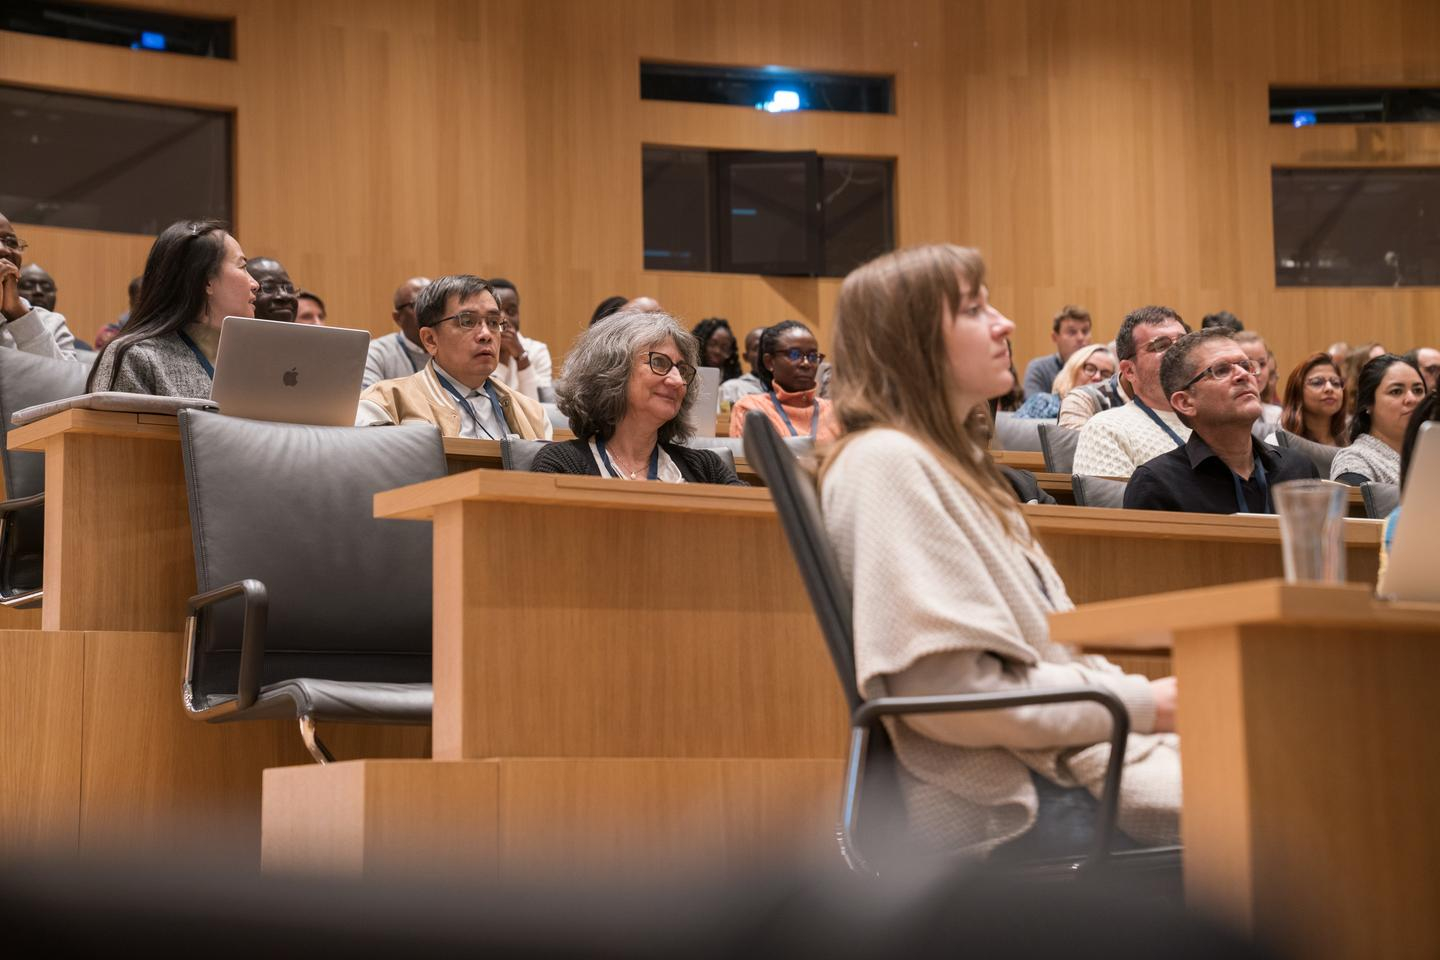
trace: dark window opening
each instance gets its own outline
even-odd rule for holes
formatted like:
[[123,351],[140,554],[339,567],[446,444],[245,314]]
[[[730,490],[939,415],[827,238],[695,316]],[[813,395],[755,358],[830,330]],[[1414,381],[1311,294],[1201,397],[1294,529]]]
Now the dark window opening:
[[826,156],[809,152],[714,151],[648,146],[643,149],[644,259],[645,269],[841,277],[857,266],[894,248],[893,160]]
[[728,105],[778,112],[804,110],[890,114],[894,112],[893,77],[882,76],[825,73],[770,67],[759,68],[728,66],[690,65],[642,62],[640,69],[641,99]]
[[1440,168],[1276,169],[1272,171],[1276,280],[1277,286],[1440,286]]
[[1270,93],[1270,123],[1300,127],[1319,124],[1350,124],[1440,122],[1440,88],[1271,88]]
[[144,9],[131,9],[98,4],[51,2],[47,0],[6,0],[0,7],[0,30],[85,42],[128,47],[136,50],[157,51],[221,59],[233,59],[233,21],[183,16]]
[[225,113],[0,85],[0,156],[4,156],[6,176],[0,182],[0,208],[13,222],[127,233],[156,234],[176,220],[190,218],[232,219],[231,116]]

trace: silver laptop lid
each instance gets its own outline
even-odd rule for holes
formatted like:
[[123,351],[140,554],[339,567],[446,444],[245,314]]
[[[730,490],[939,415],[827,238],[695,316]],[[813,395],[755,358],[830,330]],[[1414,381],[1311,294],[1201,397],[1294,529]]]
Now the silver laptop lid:
[[696,394],[696,399],[691,407],[687,417],[693,429],[693,435],[697,437],[712,438],[717,435],[718,399],[720,379],[720,369],[713,367],[701,367],[696,370],[698,374],[688,389]]
[[1434,545],[1440,537],[1440,425],[1433,421],[1421,424],[1412,454],[1399,517],[1396,523],[1387,564],[1377,587],[1377,594],[1396,600],[1440,602],[1440,574],[1433,559]]
[[252,419],[321,425],[346,426],[354,425],[370,336],[367,331],[227,316],[222,323],[211,394],[222,414]]

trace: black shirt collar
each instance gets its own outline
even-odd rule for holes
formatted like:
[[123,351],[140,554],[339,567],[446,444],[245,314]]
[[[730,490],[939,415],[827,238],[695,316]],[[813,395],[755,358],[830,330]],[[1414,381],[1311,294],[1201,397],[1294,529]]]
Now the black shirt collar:
[[[1213,458],[1228,470],[1228,466],[1208,445],[1202,438],[1198,430],[1192,429],[1191,435],[1184,448],[1192,469],[1198,469],[1202,463]],[[1263,464],[1267,472],[1273,472],[1276,466],[1277,458],[1268,445],[1261,442],[1251,435],[1252,455]]]

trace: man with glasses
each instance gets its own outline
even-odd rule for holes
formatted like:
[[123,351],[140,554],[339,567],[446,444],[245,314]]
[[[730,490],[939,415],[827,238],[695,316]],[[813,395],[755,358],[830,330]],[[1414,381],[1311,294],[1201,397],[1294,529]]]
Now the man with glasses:
[[1318,477],[1316,467],[1309,457],[1262,443],[1252,435],[1252,427],[1261,414],[1259,367],[1228,329],[1211,327],[1182,337],[1164,354],[1159,376],[1174,413],[1193,430],[1184,446],[1166,452],[1137,467],[1127,486],[1124,501],[1125,508],[1228,514],[1239,513],[1275,513],[1273,488],[1281,482]]
[[260,257],[248,260],[245,269],[259,285],[255,301],[255,318],[280,322],[295,322],[298,310],[297,288],[281,263],[273,258]]
[[407,377],[422,369],[429,360],[429,355],[421,344],[415,310],[416,299],[431,281],[425,277],[411,277],[394,291],[392,318],[399,331],[376,339],[370,345],[362,385],[366,389],[379,381]]
[[0,347],[63,360],[76,360],[75,341],[63,316],[31,302],[22,295],[23,252],[28,245],[16,232],[9,219],[0,213],[0,321]]
[[419,371],[398,379],[383,380],[363,391],[355,425],[361,426],[427,421],[438,426],[443,436],[498,440],[506,437],[552,439],[552,426],[540,404],[493,378],[507,324],[490,285],[473,275],[453,275],[436,279],[423,289],[414,305],[419,339],[429,359]]
[[1440,380],[1440,350],[1430,347],[1420,347],[1413,351],[1414,365],[1421,373],[1427,391],[1435,391]]
[[1191,431],[1172,412],[1169,399],[1160,383],[1159,372],[1163,354],[1189,329],[1175,311],[1165,306],[1147,306],[1131,312],[1123,321],[1115,341],[1121,377],[1128,382],[1132,397],[1125,405],[1100,412],[1088,420],[1081,430],[1072,469],[1076,474],[1127,479],[1137,467],[1156,456],[1184,445]]

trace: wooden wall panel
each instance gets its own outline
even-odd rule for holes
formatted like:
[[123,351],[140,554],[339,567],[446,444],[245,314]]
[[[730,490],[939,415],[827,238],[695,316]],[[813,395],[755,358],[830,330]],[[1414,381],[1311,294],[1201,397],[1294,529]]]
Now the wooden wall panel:
[[[1373,156],[1392,163],[1436,163],[1436,127],[1384,131],[1270,128],[1265,97],[1270,83],[1440,83],[1440,9],[1430,0],[1183,0],[1161,4],[1138,0],[788,0],[632,0],[623,4],[563,0],[419,0],[399,6],[372,0],[163,0],[162,6],[236,18],[239,60],[217,63],[5,34],[0,81],[233,108],[237,113],[238,234],[248,253],[281,256],[297,281],[324,294],[335,322],[388,332],[390,291],[406,276],[466,269],[509,276],[522,288],[526,329],[562,353],[602,296],[649,293],[689,320],[726,314],[739,329],[792,316],[817,324],[826,343],[837,282],[647,272],[641,267],[640,146],[643,142],[896,156],[898,236],[902,244],[948,240],[980,246],[989,260],[993,301],[1017,320],[1016,354],[1022,361],[1048,347],[1048,318],[1066,301],[1088,305],[1104,338],[1131,307],[1168,302],[1190,319],[1227,307],[1270,337],[1283,366],[1336,339],[1382,339],[1393,348],[1440,341],[1440,290],[1278,290],[1274,287],[1269,166]],[[640,102],[636,67],[640,58],[893,72],[899,111],[894,117],[770,115],[728,107]],[[84,336],[124,308],[124,281],[140,267],[143,240],[27,227],[33,255],[61,280],[61,306]]]

